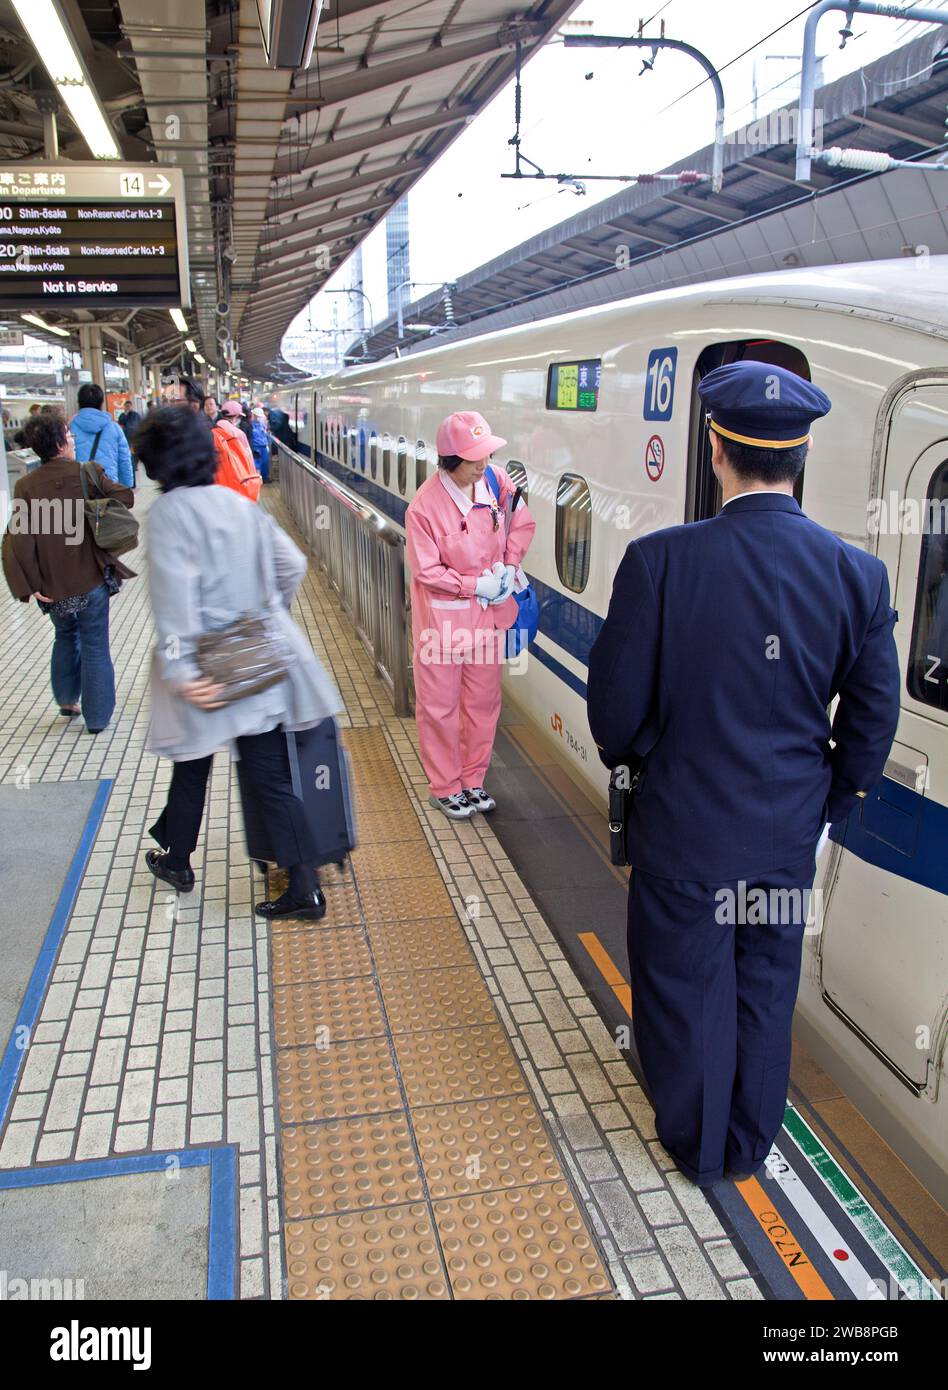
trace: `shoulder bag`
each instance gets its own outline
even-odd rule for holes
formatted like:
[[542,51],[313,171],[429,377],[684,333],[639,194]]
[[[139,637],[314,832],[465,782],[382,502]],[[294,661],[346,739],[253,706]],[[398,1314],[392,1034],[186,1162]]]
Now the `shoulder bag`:
[[[80,478],[84,501],[84,514],[92,529],[94,543],[101,550],[116,557],[134,548],[138,545],[139,524],[128,507],[117,498],[103,493],[100,486],[93,462],[101,431],[95,436],[90,460],[80,464]],[[90,495],[90,485],[97,495]]]
[[[202,676],[221,687],[220,704],[227,705],[270,688],[286,678],[296,659],[284,637],[274,630],[270,617],[274,596],[272,577],[272,556],[264,538],[262,521],[257,522],[258,560],[263,581],[264,607],[261,612],[244,614],[225,627],[200,634],[196,640],[196,660]],[[254,517],[261,515],[255,510]]]

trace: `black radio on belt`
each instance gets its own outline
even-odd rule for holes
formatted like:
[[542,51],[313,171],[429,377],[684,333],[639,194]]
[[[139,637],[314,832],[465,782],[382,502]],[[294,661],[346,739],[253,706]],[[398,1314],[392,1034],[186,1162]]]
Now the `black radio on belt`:
[[611,772],[608,793],[608,809],[610,840],[610,858],[613,865],[623,866],[630,865],[626,847],[626,830],[630,818],[631,800],[640,784],[644,768],[644,760],[639,760],[631,765],[620,765]]

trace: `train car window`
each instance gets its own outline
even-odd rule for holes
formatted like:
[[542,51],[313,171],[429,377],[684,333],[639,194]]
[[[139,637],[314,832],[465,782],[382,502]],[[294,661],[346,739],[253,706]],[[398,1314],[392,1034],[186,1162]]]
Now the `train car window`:
[[509,460],[504,467],[515,488],[520,488],[524,503],[528,501],[528,483],[526,470],[523,464],[516,460]]
[[[774,340],[757,339],[714,344],[705,348],[697,361],[693,377],[685,513],[685,521],[705,520],[717,514],[721,505],[721,490],[711,468],[711,443],[705,421],[705,412],[697,393],[698,382],[713,368],[743,360],[750,360],[773,363],[808,380],[812,379],[808,361],[805,355],[793,345]],[[805,467],[795,483],[794,496],[802,504]]]
[[916,699],[941,710],[948,710],[948,459],[935,472],[929,484],[921,548],[914,620],[907,679],[908,692]]
[[387,432],[382,435],[382,479],[384,486],[389,487],[391,475],[391,437]]
[[407,439],[403,436],[399,436],[397,440],[396,452],[397,456],[397,483],[399,495],[404,496],[407,488]]
[[563,585],[575,592],[581,592],[586,586],[589,575],[592,513],[590,492],[586,481],[576,474],[566,473],[559,480],[556,498],[555,550],[558,573]]
[[365,428],[360,428],[358,432],[358,462],[361,473],[365,475],[366,467],[366,450],[367,440]]
[[415,486],[416,492],[423,484],[427,478],[427,447],[424,441],[420,439],[416,441],[415,452]]
[[378,466],[378,450],[379,442],[377,432],[373,429],[370,434],[369,443],[369,458],[370,474],[373,479],[377,478]]

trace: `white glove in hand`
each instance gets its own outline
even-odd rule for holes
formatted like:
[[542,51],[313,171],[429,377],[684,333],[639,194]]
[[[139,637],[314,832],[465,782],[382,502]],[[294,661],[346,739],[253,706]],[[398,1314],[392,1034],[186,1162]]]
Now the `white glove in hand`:
[[487,571],[476,581],[475,590],[476,596],[489,602],[496,600],[501,593],[503,585],[503,573],[498,574],[491,571]]

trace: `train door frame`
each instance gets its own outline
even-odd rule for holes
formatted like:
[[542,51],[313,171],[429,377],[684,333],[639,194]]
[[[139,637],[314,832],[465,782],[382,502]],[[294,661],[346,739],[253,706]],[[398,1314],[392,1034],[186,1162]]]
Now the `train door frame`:
[[[726,339],[706,344],[699,355],[693,368],[684,517],[685,522],[705,520],[717,515],[721,507],[721,490],[711,467],[711,445],[705,421],[705,410],[697,391],[700,380],[713,368],[742,360],[770,361],[769,357],[737,350],[767,347],[781,350],[773,356],[793,354],[806,365],[805,379],[812,380],[809,360],[804,352],[794,344],[778,338],[762,339]],[[794,496],[802,506],[805,465],[794,485]],[[775,365],[785,366],[784,362],[776,361]]]
[[[901,1058],[878,1011],[863,1005],[862,959],[880,954],[871,945],[896,940],[904,947],[905,932],[924,932],[927,919],[918,889],[924,878],[913,865],[925,861],[925,819],[935,813],[931,803],[948,804],[948,711],[918,699],[909,687],[909,667],[914,645],[916,600],[922,554],[922,536],[904,528],[901,512],[895,529],[882,507],[925,499],[933,471],[948,458],[948,425],[938,422],[938,414],[948,418],[948,371],[929,369],[901,378],[887,392],[878,411],[868,501],[880,505],[875,532],[867,520],[867,535],[889,572],[892,604],[903,616],[896,630],[902,686],[899,728],[879,787],[848,819],[823,880],[828,886],[817,950],[820,989],[824,1003],[913,1095],[936,1100],[948,1027],[948,1009],[942,999],[921,1019],[921,1000],[904,1003],[905,1037],[918,1024],[928,1029],[928,1046],[904,1049]],[[904,860],[903,892],[878,893],[879,863],[891,862],[895,873]],[[910,1075],[909,1051],[918,1053],[918,1064]],[[927,420],[924,407],[933,407],[935,413]],[[888,1029],[899,1042],[900,1029]],[[857,937],[850,924],[858,919]],[[881,843],[880,855],[869,852]]]

